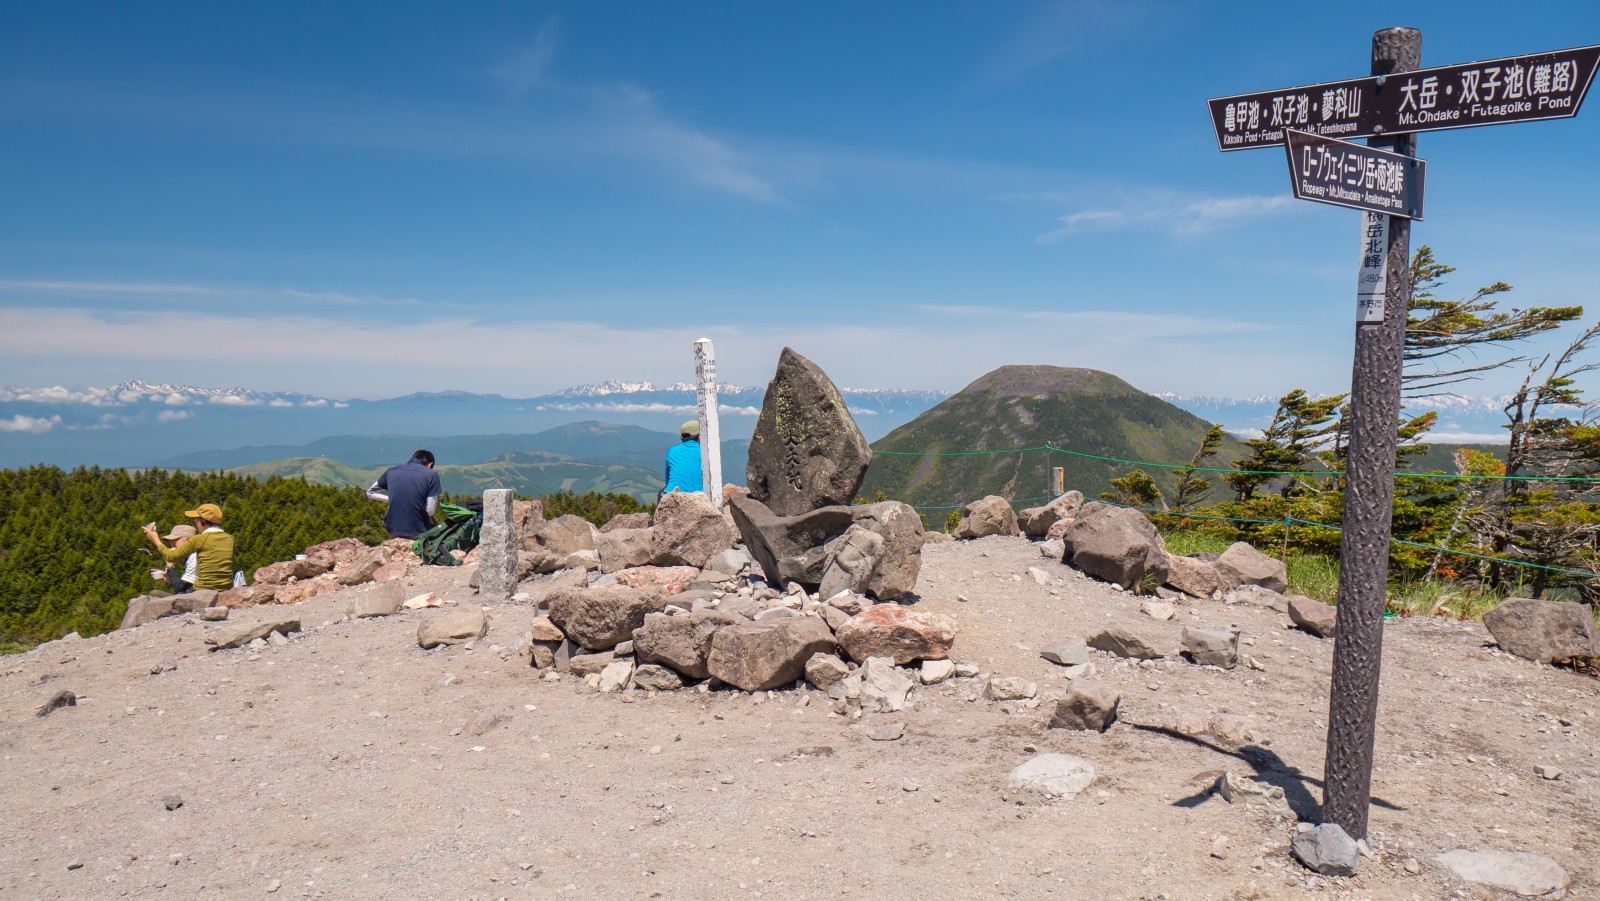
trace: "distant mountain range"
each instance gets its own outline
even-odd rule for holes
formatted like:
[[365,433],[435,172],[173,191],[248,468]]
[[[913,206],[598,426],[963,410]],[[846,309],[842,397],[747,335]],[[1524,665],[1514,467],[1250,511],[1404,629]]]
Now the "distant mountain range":
[[[601,420],[670,434],[697,410],[694,386],[613,380],[525,398],[457,391],[426,392],[379,400],[339,399],[292,392],[265,392],[239,387],[213,388],[128,381],[114,386],[88,389],[0,387],[0,469],[43,463],[59,465],[148,466],[196,451],[229,451],[214,458],[221,467],[243,466],[291,455],[263,456],[266,446],[287,451],[333,436],[424,435],[435,443],[447,436],[529,435],[578,421]],[[951,396],[938,390],[846,388],[841,390],[868,441],[876,440]],[[1504,442],[1504,397],[1439,397],[1411,403],[1413,411],[1438,410],[1441,422],[1433,434],[1438,441]],[[1162,393],[1153,396],[1240,435],[1251,435],[1269,423],[1277,402],[1272,396],[1232,399]],[[719,394],[723,438],[747,439],[761,407],[763,388],[722,384]],[[362,462],[371,466],[394,456],[388,453]]]
[[[256,391],[244,388],[208,388],[129,381],[111,387],[85,389],[0,387],[0,469],[42,463],[58,465],[147,466],[191,452],[235,449],[267,445],[288,449],[336,435],[402,435],[439,437],[464,435],[529,434],[577,421],[600,420],[674,434],[679,423],[696,415],[696,395],[693,386],[611,381],[524,399],[456,391],[418,393],[381,400],[340,400],[297,393]],[[883,389],[843,389],[852,411],[869,440],[910,419],[947,396],[939,391]],[[764,389],[725,384],[718,389],[723,438],[746,439],[753,430]],[[232,467],[276,458],[255,454],[256,459],[227,463]],[[217,461],[237,461],[237,455],[223,454]]]

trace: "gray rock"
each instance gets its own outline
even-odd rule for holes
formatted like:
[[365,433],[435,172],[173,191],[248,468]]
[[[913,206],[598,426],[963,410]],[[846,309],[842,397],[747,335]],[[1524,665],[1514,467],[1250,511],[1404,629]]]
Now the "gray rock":
[[875,741],[896,741],[903,737],[905,729],[904,723],[891,723],[875,727],[867,732],[869,739]]
[[1138,511],[1096,503],[1085,504],[1062,535],[1067,548],[1063,561],[1096,578],[1132,589],[1153,580],[1152,588],[1166,581],[1168,575],[1165,549],[1160,534],[1146,516]]
[[597,550],[600,560],[600,568],[603,573],[613,573],[621,570],[649,564],[654,554],[652,530],[648,528],[629,528],[602,532],[597,539]]
[[62,689],[52,694],[47,700],[36,709],[36,716],[45,717],[62,707],[77,706],[77,696],[72,690]]
[[1524,852],[1456,849],[1439,855],[1437,859],[1462,879],[1508,891],[1524,897],[1560,897],[1570,884],[1570,875],[1554,860],[1545,856]]
[[1072,666],[1085,664],[1089,663],[1089,649],[1084,639],[1071,639],[1048,643],[1041,648],[1040,653],[1041,657],[1053,663],[1064,666]]
[[861,707],[871,711],[896,712],[904,710],[913,681],[896,667],[891,659],[886,657],[872,657],[867,659],[859,671],[861,680],[860,693]]
[[827,375],[811,361],[787,347],[781,352],[775,374],[765,391],[763,407],[748,449],[747,479],[751,499],[762,503],[779,516],[795,516],[827,506],[852,504],[873,454],[850,414],[846,402]]
[[1164,622],[1172,619],[1176,613],[1175,605],[1161,601],[1145,601],[1140,604],[1140,611],[1151,619]]
[[736,539],[735,531],[708,497],[700,492],[674,491],[662,497],[657,506],[652,529],[652,563],[661,566],[684,565],[703,568],[712,556],[732,547]]
[[418,626],[417,639],[420,648],[429,649],[444,644],[458,644],[487,635],[489,621],[485,613],[475,605],[466,608],[438,615],[425,620]]
[[1286,808],[1285,794],[1281,787],[1249,779],[1230,772],[1225,772],[1216,782],[1216,792],[1230,804],[1246,806],[1258,806],[1270,808]]
[[1347,877],[1355,875],[1359,864],[1359,854],[1356,843],[1337,824],[1325,823],[1293,837],[1291,848],[1294,857],[1311,870],[1323,875]]
[[130,600],[119,628],[124,629],[134,628],[174,614],[173,603],[174,595],[152,596],[145,595],[136,597]]
[[817,614],[821,617],[831,630],[836,633],[850,620],[851,616],[843,610],[832,606],[824,605],[817,610]]
[[563,569],[549,574],[535,577],[522,583],[519,587],[519,592],[528,595],[527,602],[536,608],[547,608],[549,596],[557,590],[563,588],[581,588],[587,585],[586,575],[583,571]]
[[286,635],[300,631],[300,619],[296,617],[277,617],[253,623],[243,623],[235,626],[222,628],[206,636],[205,640],[213,651],[241,647],[259,639],[264,639],[275,633]]
[[747,497],[733,497],[728,506],[745,544],[770,584],[781,585],[794,581],[810,590],[820,585],[830,559],[829,542],[845,533],[852,524],[859,524],[884,538],[884,553],[865,590],[880,600],[891,600],[913,590],[919,575],[924,531],[918,513],[907,505],[893,501],[864,505],[826,507],[789,517],[779,516],[759,502]]
[[703,679],[711,676],[707,664],[713,636],[721,628],[746,621],[743,617],[731,612],[713,609],[692,612],[687,616],[672,616],[662,613],[647,613],[641,627],[634,632],[635,653],[639,662],[665,665],[688,678]]
[[[1024,509],[1017,516],[1019,526],[1023,533],[1032,537],[1039,537],[1047,535],[1050,527],[1060,520],[1074,518],[1084,502],[1082,493],[1072,489],[1044,506]],[[1055,558],[1060,559],[1060,553],[1056,553]]]
[[1054,713],[1049,724],[1051,728],[1104,732],[1115,722],[1120,701],[1120,694],[1111,686],[1093,679],[1079,678],[1071,682],[1066,696],[1057,701]]
[[1009,502],[1003,497],[991,495],[969,503],[964,507],[958,524],[951,534],[959,540],[997,535],[1014,536],[1019,532],[1017,517]]
[[1257,585],[1275,592],[1283,592],[1287,586],[1286,566],[1282,561],[1261,552],[1246,542],[1235,542],[1212,563],[1221,590],[1226,591],[1245,585]]
[[1197,665],[1209,665],[1230,669],[1238,664],[1239,633],[1231,631],[1199,629],[1187,626],[1183,628],[1181,641],[1184,654]]
[[201,620],[206,621],[214,622],[225,621],[228,617],[231,610],[227,607],[218,606],[216,607],[207,607],[201,611]]
[[1038,548],[1040,555],[1046,558],[1059,561],[1065,556],[1065,541],[1059,538],[1054,539],[1048,539],[1039,543]]
[[838,647],[826,626],[818,617],[802,617],[735,624],[718,629],[713,636],[707,667],[712,676],[746,691],[768,690],[793,682],[803,674],[806,662],[817,653],[831,653]]
[[643,512],[613,515],[599,530],[603,534],[618,530],[625,530],[644,529],[650,526],[650,514]]
[[168,794],[163,800],[164,807],[168,811],[174,811],[184,806],[184,801],[180,795],[174,794]]
[[744,570],[755,563],[753,557],[742,547],[732,547],[714,554],[706,563],[705,569],[734,576],[742,574]]
[[1008,792],[1025,792],[1041,794],[1048,799],[1070,799],[1088,787],[1095,779],[1095,769],[1089,761],[1071,755],[1050,753],[1039,755],[1012,770],[1008,777],[1006,788]]
[[1337,623],[1337,608],[1304,596],[1296,595],[1287,597],[1287,612],[1292,623],[1300,629],[1318,637],[1326,638],[1334,635]]
[[1036,683],[1021,677],[991,677],[986,683],[983,690],[983,696],[986,700],[995,701],[1025,700],[1035,697],[1037,693]]
[[1168,572],[1165,584],[1185,594],[1200,598],[1210,598],[1222,587],[1214,566],[1211,562],[1192,557],[1173,555],[1169,553],[1166,558]]
[[593,550],[597,547],[598,530],[586,520],[574,514],[566,514],[536,527],[524,544],[532,544],[531,550],[542,550],[555,558],[564,558],[577,551]]
[[566,671],[581,677],[593,674],[598,674],[617,660],[616,655],[610,650],[589,654],[576,654],[571,657]]
[[1120,628],[1113,627],[1102,630],[1090,636],[1086,641],[1089,647],[1108,652],[1120,657],[1140,659],[1155,659],[1166,656],[1142,638]]
[[151,675],[157,675],[168,672],[175,671],[177,667],[176,659],[170,656],[162,658],[150,668]]
[[883,537],[858,524],[852,524],[840,537],[828,543],[829,555],[818,590],[819,597],[829,598],[846,591],[862,595],[867,591],[877,567],[883,558],[886,544]]
[[920,682],[925,685],[937,684],[950,678],[955,672],[955,664],[947,659],[941,660],[924,660],[921,664],[918,676]]
[[636,688],[652,691],[669,691],[681,689],[685,683],[678,673],[666,667],[654,664],[642,664],[633,671],[633,684]]
[[599,690],[604,693],[609,693],[624,690],[630,683],[634,669],[633,661],[626,659],[617,659],[603,668],[600,674]]
[[352,618],[367,618],[393,615],[402,609],[405,598],[405,589],[403,583],[396,581],[380,583],[357,596],[353,601],[348,611]]
[[1280,593],[1271,589],[1255,585],[1243,585],[1228,591],[1223,599],[1226,604],[1243,604],[1271,609],[1281,613],[1286,613],[1288,609],[1288,599]]
[[820,653],[812,656],[806,663],[804,669],[805,679],[816,689],[826,691],[849,674],[849,667],[841,658],[831,653]]
[[654,589],[627,589],[607,586],[596,588],[560,588],[548,594],[549,618],[568,638],[589,650],[609,650],[619,643],[634,637],[634,632],[643,625],[647,614],[660,611],[667,603],[669,597]]
[[1600,639],[1589,607],[1577,603],[1522,599],[1507,600],[1483,615],[1483,621],[1498,645],[1508,653],[1540,663],[1575,657],[1600,656]]

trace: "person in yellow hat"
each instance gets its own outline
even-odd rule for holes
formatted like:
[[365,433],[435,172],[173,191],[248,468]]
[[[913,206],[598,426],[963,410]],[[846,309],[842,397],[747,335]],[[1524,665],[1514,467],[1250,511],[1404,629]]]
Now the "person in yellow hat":
[[233,586],[235,538],[222,530],[223,512],[217,504],[206,503],[184,513],[191,521],[198,534],[179,542],[172,549],[165,546],[153,525],[146,525],[143,531],[169,563],[177,563],[191,554],[197,554],[197,573],[193,588],[225,591]]

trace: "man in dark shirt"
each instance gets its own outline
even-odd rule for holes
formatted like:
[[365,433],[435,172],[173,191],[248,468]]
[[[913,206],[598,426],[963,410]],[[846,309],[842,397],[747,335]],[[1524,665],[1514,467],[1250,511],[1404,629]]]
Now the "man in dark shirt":
[[414,538],[432,527],[442,489],[439,476],[434,470],[435,458],[429,450],[418,449],[407,463],[389,468],[367,491],[369,497],[388,504],[384,522],[390,536],[397,538]]

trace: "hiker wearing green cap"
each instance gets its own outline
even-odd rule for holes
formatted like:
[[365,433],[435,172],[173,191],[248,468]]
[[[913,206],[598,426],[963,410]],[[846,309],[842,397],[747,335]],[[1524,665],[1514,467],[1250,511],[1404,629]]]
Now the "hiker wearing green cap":
[[145,526],[144,531],[168,563],[178,563],[191,554],[197,555],[197,574],[192,588],[222,591],[234,586],[234,537],[221,529],[223,514],[218,505],[207,503],[185,512],[185,516],[191,519],[197,534],[180,541],[172,548],[166,548],[153,525]]
[[699,440],[700,428],[698,420],[689,420],[680,427],[680,443],[667,451],[665,463],[665,484],[662,495],[678,490],[686,492],[703,491],[701,452]]

